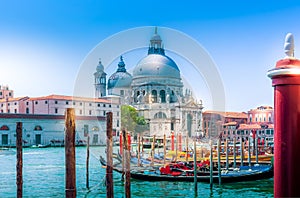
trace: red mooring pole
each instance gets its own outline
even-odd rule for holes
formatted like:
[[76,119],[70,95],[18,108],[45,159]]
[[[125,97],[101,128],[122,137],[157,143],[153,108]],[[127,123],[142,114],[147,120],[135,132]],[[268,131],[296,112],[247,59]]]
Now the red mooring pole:
[[272,85],[274,88],[274,129],[275,133],[274,138],[274,197],[300,197],[300,188],[299,186],[300,170],[299,166],[300,162],[300,146],[299,142],[300,138],[300,66],[300,60],[294,58],[293,48],[294,44],[292,35],[288,34],[286,38],[285,49],[287,56],[285,59],[280,60],[276,63],[276,67],[268,72],[268,76],[272,79]]
[[175,133],[171,132],[171,150],[174,151],[174,134]]

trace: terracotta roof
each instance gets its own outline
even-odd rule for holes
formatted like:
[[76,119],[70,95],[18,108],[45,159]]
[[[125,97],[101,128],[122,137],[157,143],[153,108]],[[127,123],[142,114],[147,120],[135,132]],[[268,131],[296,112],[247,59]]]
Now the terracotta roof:
[[222,125],[224,126],[228,126],[237,125],[237,122],[233,121],[235,122],[229,122]]
[[13,98],[4,99],[0,99],[0,104],[2,102],[6,102],[6,101],[10,102],[17,101],[21,101],[29,99],[29,97],[27,96],[23,97],[19,97]]
[[[56,115],[38,114],[14,114],[4,113],[0,113],[0,119],[4,118],[17,119],[58,119],[63,120],[65,119],[65,115]],[[102,121],[106,119],[105,116],[75,116],[75,119],[78,120],[97,120]]]
[[94,102],[107,103],[111,103],[111,101],[106,99],[96,98],[81,97],[71,96],[59,95],[51,94],[53,95],[38,97],[30,98],[29,100],[60,100],[78,101]]
[[261,129],[261,125],[257,124],[240,124],[238,129],[240,130],[253,129]]
[[248,118],[247,113],[243,112],[230,112],[214,111],[206,111],[202,114],[218,114],[224,116],[222,117],[233,118],[246,118],[246,119]]

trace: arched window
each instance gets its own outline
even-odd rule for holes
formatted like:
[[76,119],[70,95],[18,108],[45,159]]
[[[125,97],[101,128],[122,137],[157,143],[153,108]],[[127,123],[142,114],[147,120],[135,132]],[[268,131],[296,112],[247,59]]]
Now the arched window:
[[1,130],[9,130],[9,127],[6,125],[2,125],[0,129]]
[[160,90],[160,95],[161,103],[165,103],[166,101],[166,99],[165,90]]
[[157,103],[157,91],[156,90],[152,90],[151,95],[152,93],[152,103]]
[[166,114],[162,112],[159,112],[155,114],[154,117],[155,119],[159,118],[157,119],[163,119],[167,118]]
[[34,128],[34,131],[42,131],[42,127],[40,125],[36,125]]
[[93,128],[92,126],[92,131],[99,131],[99,127],[98,126],[94,126]]

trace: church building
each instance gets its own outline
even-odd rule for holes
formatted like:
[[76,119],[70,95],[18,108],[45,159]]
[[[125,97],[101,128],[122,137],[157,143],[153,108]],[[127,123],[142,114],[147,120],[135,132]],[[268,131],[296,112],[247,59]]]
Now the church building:
[[[125,61],[121,55],[116,72],[109,77],[107,84],[107,90],[108,96],[120,96],[120,105],[130,105],[137,109],[139,116],[143,116],[149,125],[149,130],[145,133],[151,136],[161,136],[165,135],[170,136],[172,131],[174,134],[180,133],[184,136],[192,137],[199,136],[202,128],[201,122],[202,118],[202,102],[197,102],[193,97],[191,91],[185,88],[181,78],[181,74],[179,68],[173,59],[167,56],[160,35],[157,34],[157,29],[155,29],[155,34],[151,37],[147,55],[138,61],[131,74],[127,71]],[[106,74],[103,66],[97,66],[97,71],[95,74],[95,88],[96,96],[101,97],[105,94],[100,91],[106,86],[101,78],[105,78]]]

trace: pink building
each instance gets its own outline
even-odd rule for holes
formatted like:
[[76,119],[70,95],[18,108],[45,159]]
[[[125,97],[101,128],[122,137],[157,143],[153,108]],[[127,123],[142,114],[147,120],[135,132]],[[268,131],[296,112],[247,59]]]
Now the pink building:
[[248,123],[254,123],[265,124],[269,124],[274,122],[274,109],[272,107],[268,106],[261,106],[254,109],[250,109],[252,110],[248,111]]

